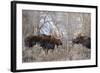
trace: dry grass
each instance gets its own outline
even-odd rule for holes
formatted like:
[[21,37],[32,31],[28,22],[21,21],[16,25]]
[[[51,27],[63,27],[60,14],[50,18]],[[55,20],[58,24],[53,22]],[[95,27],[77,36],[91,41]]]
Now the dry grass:
[[22,61],[25,62],[38,62],[53,61],[58,61],[73,60],[83,60],[90,59],[91,58],[90,54],[91,56],[91,49],[89,49],[85,47],[80,44],[76,44],[72,46],[70,46],[71,44],[70,45],[64,48],[64,46],[58,46],[60,47],[53,49],[55,50],[49,50],[47,55],[41,46],[40,48],[38,45],[37,45],[31,48],[25,48],[23,51],[23,57]]

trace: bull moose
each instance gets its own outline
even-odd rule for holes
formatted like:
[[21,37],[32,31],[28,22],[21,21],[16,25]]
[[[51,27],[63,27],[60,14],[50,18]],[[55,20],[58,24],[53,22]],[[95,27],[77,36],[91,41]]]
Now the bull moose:
[[36,35],[32,36],[29,36],[25,38],[25,46],[30,48],[31,47],[32,47],[37,44],[41,45],[39,46],[41,47],[47,51],[47,53],[49,49],[53,49],[52,50],[56,47],[55,46],[59,47],[57,46],[62,45],[62,43],[60,39],[56,39],[56,38],[52,36],[42,35],[34,36]]
[[91,38],[86,36],[79,36],[77,37],[71,41],[75,44],[81,44],[89,49],[91,48]]

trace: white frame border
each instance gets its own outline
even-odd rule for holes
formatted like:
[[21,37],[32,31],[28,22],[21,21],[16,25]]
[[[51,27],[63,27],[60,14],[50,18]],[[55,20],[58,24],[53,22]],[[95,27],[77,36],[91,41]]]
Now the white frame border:
[[[69,7],[65,6],[67,7],[63,6],[65,7],[55,6],[36,5],[32,4],[34,5],[22,4],[18,4],[16,5],[17,9],[16,7],[17,12],[16,13],[17,18],[16,22],[17,28],[16,34],[17,32],[17,38],[16,42],[17,40],[16,55],[16,61],[17,59],[16,67],[17,65],[16,69],[18,70],[25,69],[33,69],[46,68],[61,67],[68,67],[79,66],[96,65],[95,62],[96,64],[95,60],[96,62],[95,58],[96,60],[96,44],[95,46],[96,40],[95,41],[96,36],[95,33],[96,35],[96,29],[95,31],[96,25],[96,19],[95,21],[96,17],[96,9],[90,8],[73,7]],[[22,35],[22,9],[27,10],[42,10],[53,11],[57,11],[72,12],[78,12],[87,13],[91,13],[91,33],[92,31],[91,35],[91,39],[92,37],[91,42],[91,48],[92,46],[91,51],[91,58],[90,60],[86,60],[70,61],[65,61],[49,62],[40,62],[36,63],[38,62],[30,63],[22,63],[22,37],[21,39]]]

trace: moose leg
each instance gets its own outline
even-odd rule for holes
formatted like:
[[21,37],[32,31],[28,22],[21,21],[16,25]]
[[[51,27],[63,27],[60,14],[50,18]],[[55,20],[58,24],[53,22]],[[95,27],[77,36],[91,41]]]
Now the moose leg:
[[45,55],[48,55],[48,49],[46,47],[45,51]]

